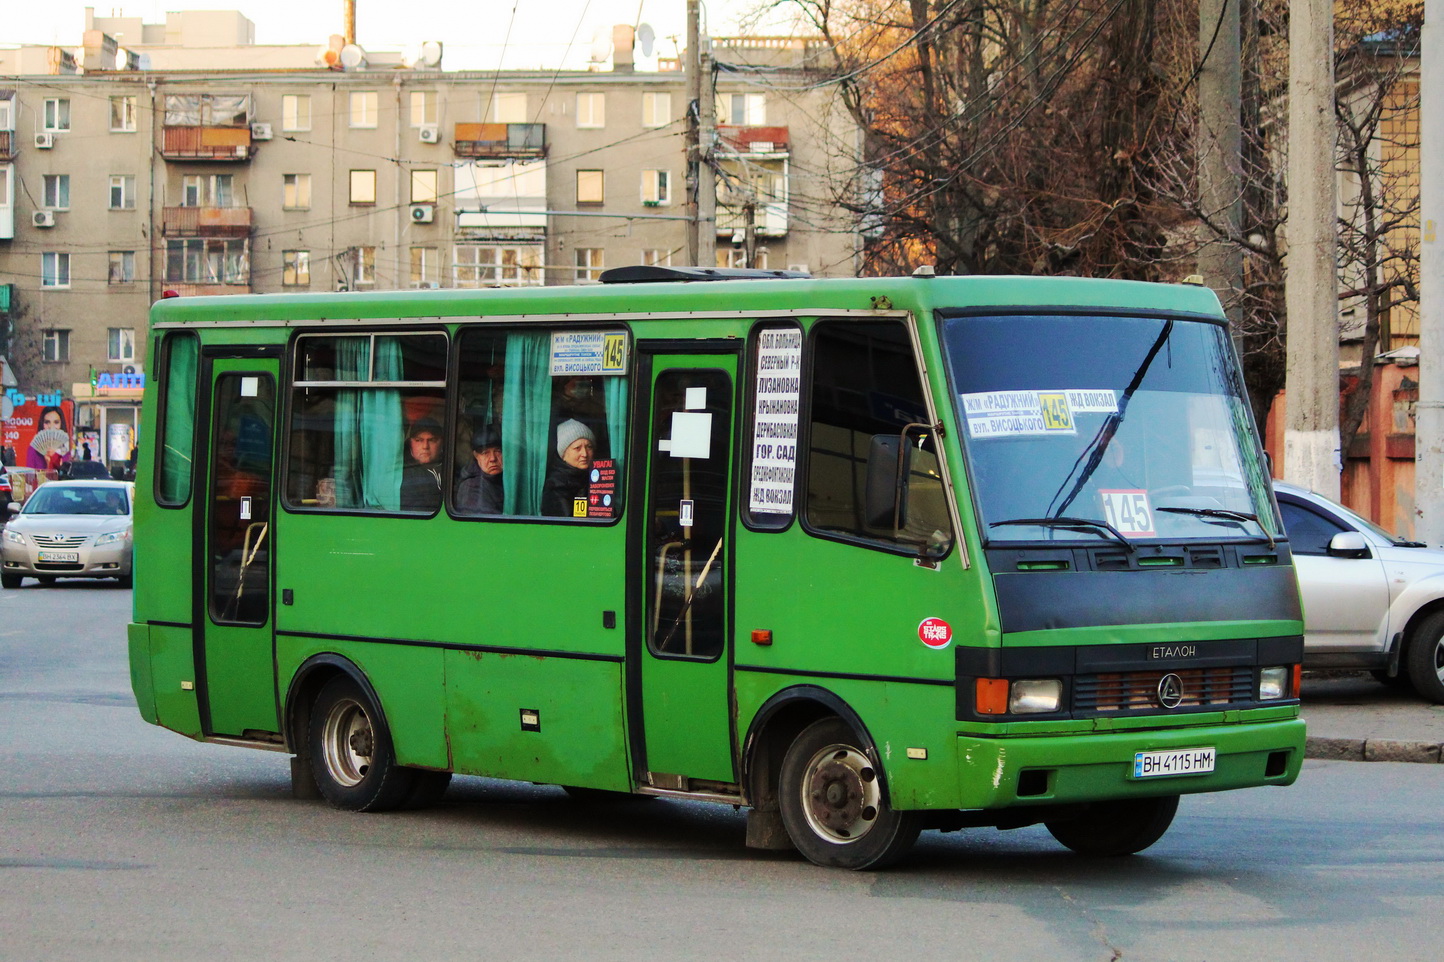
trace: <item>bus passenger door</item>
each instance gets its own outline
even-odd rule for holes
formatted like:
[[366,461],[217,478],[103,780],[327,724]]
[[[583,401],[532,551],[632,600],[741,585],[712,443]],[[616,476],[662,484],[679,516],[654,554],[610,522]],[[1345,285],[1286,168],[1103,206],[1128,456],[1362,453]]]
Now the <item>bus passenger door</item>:
[[643,585],[632,588],[642,602],[640,676],[642,738],[633,740],[641,779],[659,788],[689,788],[689,780],[735,783],[729,687],[731,525],[734,389],[738,358],[731,352],[712,355],[653,355],[650,359],[650,414],[646,422],[646,484],[641,541]]
[[204,577],[195,579],[197,623],[202,625],[202,725],[207,734],[243,737],[249,732],[278,732],[272,621],[271,584],[274,434],[279,363],[275,358],[229,356],[210,359],[209,434],[206,504],[202,525]]

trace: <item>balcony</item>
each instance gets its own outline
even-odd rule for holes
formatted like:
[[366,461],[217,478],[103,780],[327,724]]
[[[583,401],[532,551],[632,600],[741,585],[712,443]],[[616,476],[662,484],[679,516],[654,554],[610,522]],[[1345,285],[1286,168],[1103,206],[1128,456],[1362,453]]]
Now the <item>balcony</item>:
[[181,297],[244,294],[251,294],[251,288],[248,284],[244,285],[232,284],[196,284],[165,282],[163,286],[165,290],[174,291]]
[[253,209],[248,207],[164,207],[162,222],[163,234],[168,237],[244,237],[249,235],[253,226]]
[[540,158],[546,156],[545,125],[528,123],[457,123],[455,127],[454,152],[457,157],[474,158]]
[[248,162],[254,154],[250,126],[192,126],[168,125],[163,128],[163,143],[160,154],[167,160],[235,162]]
[[0,130],[0,161],[7,161],[15,158],[15,132],[7,130]]
[[790,153],[789,127],[783,126],[740,126],[720,125],[716,128],[718,137],[717,149],[719,153],[726,155],[764,155],[774,157],[785,156]]

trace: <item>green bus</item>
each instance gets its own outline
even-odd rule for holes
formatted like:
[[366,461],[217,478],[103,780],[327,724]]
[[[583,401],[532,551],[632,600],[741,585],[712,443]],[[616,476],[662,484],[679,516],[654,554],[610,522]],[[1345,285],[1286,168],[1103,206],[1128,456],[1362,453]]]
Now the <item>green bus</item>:
[[905,854],[921,830],[1043,825],[1065,846],[1090,856],[1140,852],[1166,832],[1183,794],[1294,782],[1304,755],[1298,693],[1303,628],[1292,563],[1223,314],[1205,287],[1065,278],[917,276],[822,280],[786,272],[618,268],[590,286],[161,299],[154,307],[136,508],[134,618],[128,633],[133,689],[143,718],[194,739],[290,753],[295,792],[366,812],[428,805],[458,773],[564,786],[581,800],[624,794],[714,801],[747,808],[747,844],[844,868],[880,867]]

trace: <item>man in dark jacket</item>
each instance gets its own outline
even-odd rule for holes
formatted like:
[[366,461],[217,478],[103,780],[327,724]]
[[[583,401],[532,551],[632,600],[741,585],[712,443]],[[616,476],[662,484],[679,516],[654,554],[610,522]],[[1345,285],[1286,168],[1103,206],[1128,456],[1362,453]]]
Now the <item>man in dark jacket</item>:
[[493,427],[488,426],[475,433],[472,439],[473,462],[466,465],[461,472],[455,495],[455,507],[458,512],[470,514],[501,514],[504,510],[502,472],[503,468],[500,433]]
[[435,419],[423,417],[414,422],[408,433],[400,496],[401,510],[433,512],[441,505],[442,490],[441,485],[443,430]]

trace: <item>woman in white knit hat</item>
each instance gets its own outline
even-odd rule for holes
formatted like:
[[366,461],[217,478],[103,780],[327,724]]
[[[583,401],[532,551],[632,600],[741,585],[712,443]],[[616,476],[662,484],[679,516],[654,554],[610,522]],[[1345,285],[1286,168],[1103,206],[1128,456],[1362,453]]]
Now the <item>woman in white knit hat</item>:
[[573,508],[578,499],[585,501],[589,493],[590,471],[595,452],[596,438],[591,429],[577,419],[568,419],[558,424],[556,431],[556,452],[560,461],[550,468],[542,490],[540,511],[543,516],[566,517],[585,516],[585,507],[579,516]]

